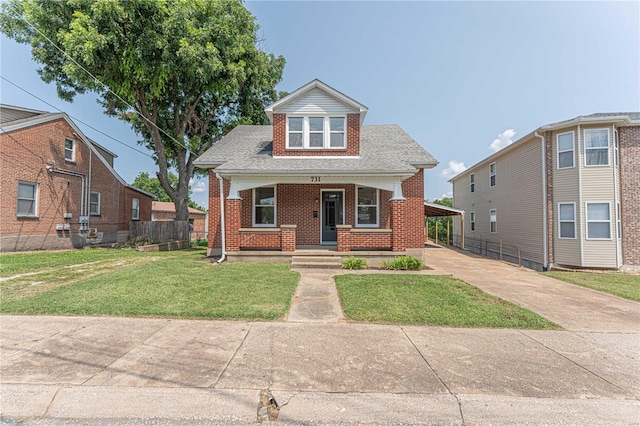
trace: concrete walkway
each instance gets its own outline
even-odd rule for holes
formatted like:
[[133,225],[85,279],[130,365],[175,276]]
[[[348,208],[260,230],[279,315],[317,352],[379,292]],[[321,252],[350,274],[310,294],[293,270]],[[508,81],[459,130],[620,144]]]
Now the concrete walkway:
[[317,270],[313,269],[300,268],[295,270],[301,274],[301,276],[293,298],[290,310],[287,316],[287,321],[292,322],[335,322],[344,319],[339,297],[333,278],[333,275],[340,270],[324,269]]

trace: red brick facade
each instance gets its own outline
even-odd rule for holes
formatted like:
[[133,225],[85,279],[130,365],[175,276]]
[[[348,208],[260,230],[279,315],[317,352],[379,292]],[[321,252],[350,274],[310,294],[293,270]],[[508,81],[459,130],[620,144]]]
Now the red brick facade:
[[[140,200],[140,220],[151,220],[151,197],[123,185],[96,153],[91,150],[63,117],[56,120],[16,130],[0,135],[1,159],[0,185],[2,189],[3,201],[0,205],[0,238],[2,251],[69,248],[81,246],[86,244],[81,232],[80,216],[83,212],[82,181],[91,191],[100,193],[99,213],[89,215],[89,228],[103,235],[102,242],[116,241],[119,234],[127,234],[131,217],[131,204],[134,197]],[[37,215],[26,217],[17,215],[18,182],[37,184]],[[75,140],[75,161],[65,160],[65,137]],[[47,167],[53,170],[66,171],[84,175],[83,177],[48,171]]]
[[622,248],[624,265],[640,265],[640,150],[640,126],[619,128],[620,162],[620,196],[622,227]]

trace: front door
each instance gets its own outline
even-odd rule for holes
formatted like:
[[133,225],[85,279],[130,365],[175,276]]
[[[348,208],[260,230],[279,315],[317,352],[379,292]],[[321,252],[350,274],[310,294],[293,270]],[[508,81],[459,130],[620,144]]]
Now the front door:
[[324,244],[331,244],[337,242],[337,234],[336,225],[343,224],[343,192],[331,192],[327,191],[322,193],[322,215],[321,219],[322,229],[322,238],[321,242]]

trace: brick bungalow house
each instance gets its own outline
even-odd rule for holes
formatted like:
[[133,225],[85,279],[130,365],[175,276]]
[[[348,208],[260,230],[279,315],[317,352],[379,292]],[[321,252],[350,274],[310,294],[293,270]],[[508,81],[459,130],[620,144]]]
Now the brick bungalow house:
[[370,258],[370,264],[375,265],[381,259],[403,254],[424,258],[424,169],[436,167],[437,161],[397,125],[362,125],[368,109],[363,105],[318,80],[314,80],[264,109],[273,125],[240,125],[194,162],[199,167],[209,169],[209,256],[217,256],[222,253],[231,261],[279,256],[286,259],[309,250],[336,255],[356,255]]
[[[190,207],[188,207],[189,213],[188,218],[190,230],[190,235],[191,239],[206,238],[206,212]],[[171,202],[152,201],[152,212],[151,221],[171,221],[175,220],[176,213],[175,208],[175,204]]]
[[[503,256],[519,257],[525,266],[540,270],[556,266],[615,269],[625,267],[640,268],[640,112],[617,113],[596,113],[544,125],[452,178],[454,206],[466,211],[467,223],[454,227],[458,242],[464,234],[464,248],[497,257],[499,247],[503,247]],[[514,253],[516,246],[520,251],[519,256]]]
[[12,251],[71,248],[100,243],[124,241],[128,234],[130,221],[150,221],[152,195],[129,185],[113,169],[114,154],[85,136],[65,113],[52,113],[0,104],[0,183],[3,198],[0,208],[0,251]]

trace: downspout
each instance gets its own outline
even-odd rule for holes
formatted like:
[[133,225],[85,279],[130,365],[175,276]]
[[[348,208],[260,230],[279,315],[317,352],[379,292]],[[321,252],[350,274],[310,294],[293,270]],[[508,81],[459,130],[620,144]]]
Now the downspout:
[[218,178],[219,182],[220,206],[220,215],[221,237],[221,258],[216,262],[219,264],[223,262],[226,258],[226,252],[225,229],[225,216],[224,193],[224,183],[222,178],[219,173],[216,173],[216,177]]
[[86,224],[87,232],[90,228],[89,220],[90,222],[90,205],[91,187],[92,165],[92,151],[90,148],[89,153],[90,154],[89,161],[89,165],[87,181],[87,188],[85,200],[85,209],[87,221]]
[[543,237],[543,270],[549,270],[548,257],[549,250],[548,231],[548,221],[547,190],[546,167],[546,142],[544,136],[540,135],[537,131],[533,134],[537,137],[540,138],[542,151],[542,182],[543,204],[543,230],[544,228]]
[[580,267],[584,267],[584,253],[583,230],[583,212],[582,181],[582,173],[583,161],[586,161],[585,158],[581,157],[584,151],[582,149],[582,142],[581,126],[579,123],[577,126],[577,142],[578,164],[578,196],[579,226],[577,227],[578,231],[580,254]]
[[618,142],[617,131],[614,124],[612,124],[612,136],[614,140],[613,143],[614,147],[613,152],[614,155],[613,164],[614,202],[614,208],[615,216],[613,219],[615,222],[615,229],[616,231],[614,236],[616,243],[616,267],[619,268],[622,266],[621,258],[621,239],[617,237],[621,234],[621,230],[618,229],[618,217],[621,217],[621,213],[618,206],[619,202],[619,190],[618,175],[619,159],[618,161],[620,147]]

